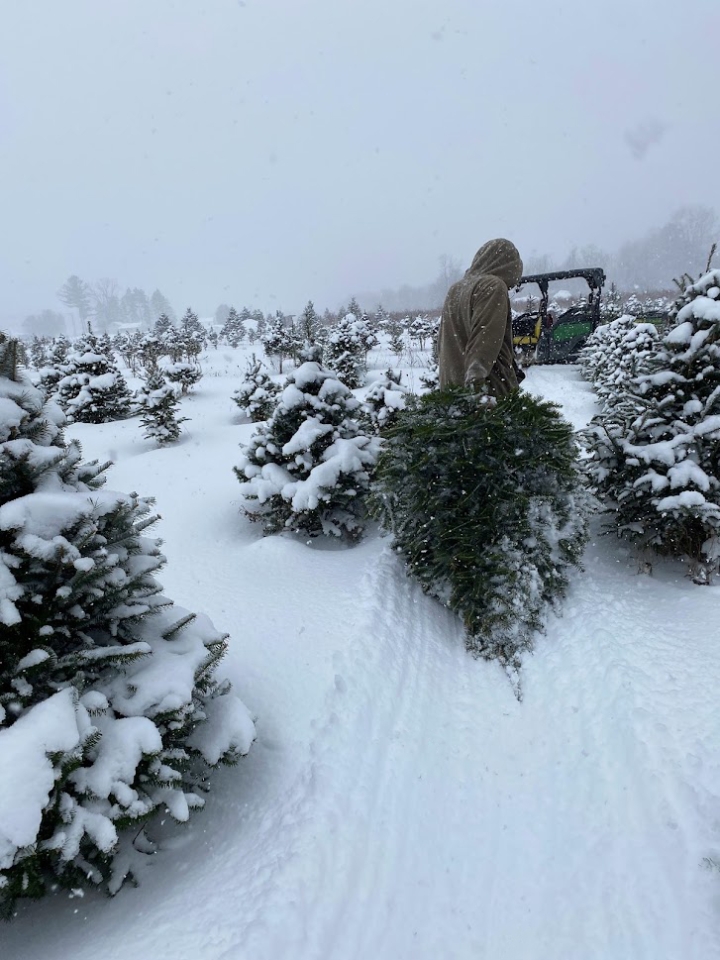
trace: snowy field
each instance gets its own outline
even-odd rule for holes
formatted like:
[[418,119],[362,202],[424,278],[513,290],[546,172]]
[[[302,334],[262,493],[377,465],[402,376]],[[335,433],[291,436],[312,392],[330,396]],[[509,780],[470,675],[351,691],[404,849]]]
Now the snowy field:
[[[681,566],[657,564],[651,576],[641,574],[627,550],[611,537],[593,537],[561,617],[553,617],[524,668],[522,704],[498,667],[468,657],[456,618],[419,591],[376,529],[355,549],[262,535],[240,512],[233,466],[255,427],[239,422],[230,396],[246,366],[246,352],[221,348],[202,359],[206,377],[183,403],[184,439],[164,450],[143,439],[137,421],[72,427],[88,458],[113,459],[108,486],[156,497],[168,565],[160,578],[168,595],[184,606],[207,613],[232,639],[223,669],[258,718],[258,740],[240,767],[218,773],[207,808],[186,826],[171,829],[164,852],[152,859],[139,889],[125,888],[114,900],[92,895],[22,905],[15,923],[0,928],[1,960],[497,960],[707,960],[720,956],[720,838],[720,643],[718,587],[698,588],[684,578]],[[573,367],[535,367],[524,384],[532,393],[558,401],[577,428],[595,411],[591,392]],[[392,361],[375,351],[373,377]],[[405,378],[417,381],[423,361],[418,357]]]

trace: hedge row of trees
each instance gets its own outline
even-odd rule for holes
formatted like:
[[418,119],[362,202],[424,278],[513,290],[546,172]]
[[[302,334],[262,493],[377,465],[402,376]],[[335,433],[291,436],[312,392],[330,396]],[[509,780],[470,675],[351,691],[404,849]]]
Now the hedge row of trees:
[[585,469],[605,508],[610,529],[644,553],[681,558],[696,583],[708,583],[717,570],[720,556],[720,270],[711,270],[694,282],[686,277],[672,311],[670,329],[662,335],[649,325],[638,325],[628,316],[597,330],[586,348],[583,365],[587,375],[596,386],[603,408],[585,433],[589,454]]

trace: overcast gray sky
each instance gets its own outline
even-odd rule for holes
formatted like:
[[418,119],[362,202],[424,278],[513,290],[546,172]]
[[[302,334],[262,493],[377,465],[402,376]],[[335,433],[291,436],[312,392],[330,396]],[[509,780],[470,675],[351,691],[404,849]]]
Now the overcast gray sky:
[[612,247],[662,222],[681,204],[696,202],[720,208],[718,93],[720,85],[720,2],[707,0],[376,0],[2,0],[0,7],[0,175],[2,179],[0,250],[0,315],[21,316],[44,307],[59,308],[54,293],[73,272],[88,281],[113,276],[124,286],[159,287],[177,307],[211,312],[219,302],[295,311],[308,299],[333,307],[356,291],[431,281],[442,253],[458,257],[465,266],[484,239],[507,234],[526,255],[592,242]]

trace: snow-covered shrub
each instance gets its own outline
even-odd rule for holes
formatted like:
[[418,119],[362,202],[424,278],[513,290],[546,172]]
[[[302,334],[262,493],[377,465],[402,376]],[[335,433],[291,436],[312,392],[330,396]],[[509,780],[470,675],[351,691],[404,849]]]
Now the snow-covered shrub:
[[103,423],[127,418],[133,414],[133,396],[114,359],[102,352],[97,338],[91,333],[76,342],[67,359],[67,374],[58,382],[55,396],[70,420],[85,423]]
[[177,387],[167,382],[161,371],[155,369],[149,375],[142,390],[140,403],[141,423],[144,428],[144,437],[157,440],[158,444],[163,445],[177,441],[180,435],[180,424],[185,422],[188,418],[178,416],[179,400]]
[[162,370],[163,374],[171,383],[178,384],[183,394],[187,394],[191,389],[195,385],[199,382],[203,375],[202,369],[199,364],[191,362],[181,361],[177,361],[165,365]]
[[531,648],[536,631],[542,630],[545,608],[558,602],[567,589],[570,567],[579,564],[586,538],[588,499],[579,475],[572,429],[553,405],[518,392],[497,403],[467,391],[455,389],[408,398],[408,406],[386,435],[371,503],[372,511],[393,535],[393,544],[423,588],[463,617],[469,651],[478,656],[499,660],[507,670],[518,670],[521,651]]
[[365,397],[365,403],[371,421],[376,432],[380,432],[393,424],[399,411],[405,408],[407,390],[401,382],[401,373],[388,369],[383,376],[374,382],[369,389]]
[[685,558],[696,581],[706,583],[717,568],[720,544],[720,271],[712,271],[684,289],[674,309],[675,325],[657,344],[644,370],[625,391],[622,402],[604,415],[594,419],[585,434],[590,454],[586,469],[611,516],[611,529],[642,548],[648,548],[659,554]]
[[150,500],[102,489],[104,467],[82,461],[78,445],[63,441],[61,412],[28,383],[16,381],[5,342],[0,349],[0,380],[0,913],[8,918],[18,897],[38,897],[59,885],[76,888],[97,886],[114,893],[153,847],[152,822],[157,813],[183,821],[203,805],[209,771],[219,763],[233,763],[249,749],[254,733],[252,718],[227,685],[213,676],[227,642],[205,617],[192,615],[162,596],[155,575],[165,562],[157,541],[144,535],[152,521]]
[[237,404],[242,414],[254,422],[266,420],[271,416],[277,402],[280,387],[272,381],[262,362],[253,354],[249,360],[244,380],[232,396],[233,401]]
[[266,534],[284,530],[301,531],[312,537],[324,535],[356,540],[362,533],[366,511],[365,500],[379,448],[379,439],[365,434],[357,417],[362,406],[334,374],[315,363],[309,362],[302,365],[289,377],[271,419],[260,427],[243,451],[243,457],[235,472],[241,482],[243,507],[251,518],[262,521]]

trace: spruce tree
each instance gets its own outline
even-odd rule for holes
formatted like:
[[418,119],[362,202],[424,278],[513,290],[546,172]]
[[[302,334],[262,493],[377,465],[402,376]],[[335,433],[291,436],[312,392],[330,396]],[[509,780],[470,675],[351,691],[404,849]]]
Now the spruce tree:
[[180,332],[186,337],[190,336],[194,334],[199,334],[204,339],[206,335],[206,331],[204,326],[199,320],[197,315],[188,307],[180,322]]
[[594,420],[585,435],[589,447],[588,472],[607,509],[611,529],[640,548],[684,559],[695,582],[707,583],[717,569],[720,552],[720,271],[711,271],[694,283],[686,283],[675,305],[672,328],[654,347],[641,374],[628,383],[622,397],[610,410]]
[[176,319],[176,315],[170,303],[164,295],[159,290],[155,290],[150,299],[150,304],[153,315],[157,317],[167,316],[173,324]]
[[324,361],[325,366],[335,372],[340,380],[350,389],[355,389],[361,386],[365,369],[365,358],[367,350],[364,331],[358,328],[358,322],[351,314],[347,314],[335,326],[329,335],[325,344]]
[[250,518],[262,522],[266,533],[284,531],[302,532],[311,537],[323,535],[355,541],[363,532],[366,509],[365,501],[380,442],[366,433],[358,418],[362,409],[348,388],[338,381],[333,373],[312,362],[301,365],[289,378],[271,419],[260,427],[243,451],[243,457],[235,471],[241,485],[243,507]]
[[519,669],[521,652],[532,647],[535,634],[542,629],[545,609],[559,600],[567,590],[569,569],[579,563],[586,538],[587,496],[580,480],[572,427],[562,419],[556,407],[518,392],[498,402],[458,388],[408,398],[407,407],[385,434],[371,509],[393,536],[393,544],[422,588],[458,613],[465,623],[468,649],[477,656],[498,660],[512,673]]
[[313,301],[309,300],[299,318],[299,330],[303,340],[315,344],[320,327],[320,321],[314,307]]
[[39,370],[46,365],[48,357],[48,347],[49,341],[45,338],[34,335],[31,341],[29,349],[29,355],[33,366]]
[[173,328],[173,324],[170,318],[167,314],[163,313],[159,317],[155,323],[153,329],[153,335],[158,338],[161,338],[169,332]]
[[366,394],[364,402],[375,431],[379,433],[393,425],[401,410],[405,409],[407,390],[401,382],[401,373],[388,369],[383,376],[373,383]]
[[47,398],[52,397],[56,392],[59,382],[69,373],[71,368],[68,362],[68,357],[71,347],[70,343],[64,336],[54,340],[46,364],[39,370],[39,386]]
[[274,357],[278,358],[279,372],[282,373],[283,360],[293,352],[293,342],[291,332],[286,328],[283,314],[277,314],[265,332],[261,339],[267,357]]
[[186,422],[188,418],[178,416],[179,401],[177,387],[167,382],[161,371],[155,368],[150,373],[144,385],[140,405],[141,420],[145,437],[157,440],[159,445],[164,445],[177,441],[180,435],[180,424]]
[[199,364],[185,361],[175,361],[163,367],[163,373],[171,383],[176,384],[180,387],[182,394],[187,394],[202,379],[203,373],[202,369]]
[[229,346],[236,348],[245,337],[246,332],[243,318],[239,315],[233,306],[229,311],[220,333],[220,337],[227,342]]
[[155,575],[164,563],[157,541],[147,537],[153,501],[103,490],[103,466],[82,462],[78,444],[65,442],[58,407],[43,407],[43,395],[18,375],[13,342],[0,342],[0,769],[11,778],[0,793],[0,913],[9,918],[19,897],[39,897],[60,885],[71,888],[99,887],[114,893],[153,847],[157,814],[183,821],[204,804],[210,770],[219,763],[232,763],[248,750],[253,736],[252,718],[227,685],[213,676],[227,643],[206,618],[197,618],[162,596]]
[[231,398],[237,404],[242,414],[247,417],[253,422],[267,420],[272,414],[277,402],[280,387],[272,381],[262,362],[253,354],[249,361],[244,379]]
[[56,397],[70,419],[77,422],[92,423],[103,423],[128,418],[133,412],[133,396],[115,361],[102,352],[97,337],[91,333],[75,343],[67,359],[68,373],[58,382]]

